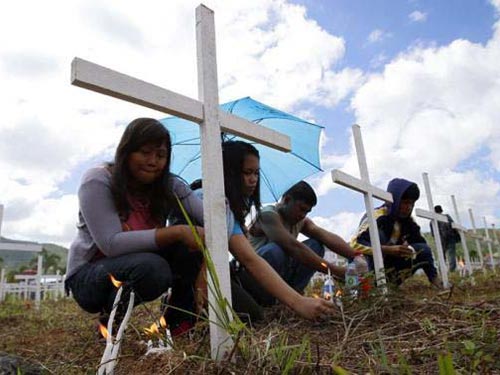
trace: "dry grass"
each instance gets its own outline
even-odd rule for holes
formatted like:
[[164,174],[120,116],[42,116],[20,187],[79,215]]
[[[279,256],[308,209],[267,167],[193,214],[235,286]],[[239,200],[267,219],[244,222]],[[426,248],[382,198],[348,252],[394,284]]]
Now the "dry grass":
[[[148,311],[142,307],[136,309],[124,343],[115,374],[190,373],[224,374],[228,373],[245,374],[313,373],[330,374],[341,373],[341,369],[358,374],[438,374],[438,356],[450,353],[455,371],[462,374],[500,374],[500,276],[476,274],[476,286],[452,277],[455,286],[448,292],[435,292],[422,278],[416,277],[406,282],[400,290],[392,291],[388,297],[374,296],[368,299],[344,302],[344,316],[340,313],[328,321],[308,322],[301,320],[284,307],[267,311],[267,323],[261,324],[240,336],[234,355],[235,362],[217,365],[207,358],[209,351],[207,329],[202,323],[191,339],[185,338],[176,340],[175,350],[160,356],[144,356],[146,350],[142,328],[152,323],[153,319]],[[0,305],[0,351],[21,356],[44,367],[47,373],[62,374],[82,374],[95,372],[104,348],[104,343],[96,332],[95,317],[81,311],[71,299],[55,302],[43,302],[40,311],[36,311],[30,303],[10,301]],[[150,310],[156,312],[159,306],[151,303]]]

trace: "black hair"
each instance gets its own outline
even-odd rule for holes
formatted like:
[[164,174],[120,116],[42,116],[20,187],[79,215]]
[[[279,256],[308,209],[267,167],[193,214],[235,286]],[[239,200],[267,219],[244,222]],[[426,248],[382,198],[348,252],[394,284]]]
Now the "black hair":
[[171,151],[171,139],[169,131],[157,120],[150,118],[137,118],[128,124],[117,147],[115,154],[114,162],[108,164],[112,173],[111,188],[116,207],[122,219],[126,220],[130,212],[130,205],[127,198],[127,193],[131,191],[130,182],[133,178],[128,167],[128,162],[130,154],[137,151],[145,145],[150,144],[157,146],[165,145],[167,150],[167,158],[165,167],[162,176],[147,186],[144,192],[149,201],[152,217],[159,223],[163,224],[171,208],[174,207],[175,201],[172,190],[172,185],[170,173]]
[[414,201],[416,201],[418,200],[420,195],[420,191],[417,184],[416,183],[412,183],[405,191],[402,195],[401,198],[402,199],[410,199]]
[[249,143],[241,141],[224,141],[222,144],[223,160],[225,195],[229,202],[229,205],[234,215],[237,222],[244,228],[245,218],[253,204],[259,212],[261,204],[260,199],[260,178],[258,179],[256,188],[251,197],[245,197],[243,193],[243,177],[242,173],[244,160],[247,155],[253,155],[260,159],[259,152],[254,146]]
[[287,190],[283,195],[283,197],[288,196],[294,200],[298,200],[304,202],[312,207],[316,206],[317,202],[317,197],[312,187],[308,183],[304,181],[300,181]]
[[443,211],[442,207],[441,205],[437,205],[434,207],[434,211],[437,213],[442,213]]

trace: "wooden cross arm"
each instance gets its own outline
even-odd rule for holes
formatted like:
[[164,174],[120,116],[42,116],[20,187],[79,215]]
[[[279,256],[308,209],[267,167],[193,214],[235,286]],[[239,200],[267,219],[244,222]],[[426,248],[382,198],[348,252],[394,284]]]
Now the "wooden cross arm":
[[480,235],[476,233],[473,233],[469,236],[472,238],[480,240],[483,240],[483,236]]
[[[72,62],[71,71],[71,84],[140,105],[198,123],[203,122],[203,103],[152,84],[79,58],[75,57]],[[219,116],[221,131],[237,135],[252,141],[258,142],[282,151],[291,151],[291,142],[288,136],[220,110]]]
[[337,169],[332,170],[331,174],[333,182],[337,183],[343,186],[365,194],[369,193],[374,197],[389,203],[393,202],[392,194],[387,192],[384,190],[376,187],[360,179],[356,178]]
[[22,251],[37,252],[41,252],[42,250],[42,245],[32,244],[13,243],[7,242],[0,242],[0,250],[5,250]]
[[453,222],[452,224],[452,228],[465,233],[467,232],[467,228],[466,228],[463,226],[457,223]]
[[430,220],[434,220],[434,219],[441,222],[448,222],[448,219],[446,215],[444,215],[429,211],[417,208],[416,207],[415,212],[418,217],[422,217]]

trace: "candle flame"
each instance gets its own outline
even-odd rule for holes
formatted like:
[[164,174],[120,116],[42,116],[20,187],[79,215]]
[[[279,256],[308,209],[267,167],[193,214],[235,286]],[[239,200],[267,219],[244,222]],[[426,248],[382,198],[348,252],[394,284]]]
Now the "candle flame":
[[162,316],[159,321],[160,321],[160,325],[163,329],[164,328],[167,326],[166,321],[164,317],[165,316]]
[[120,288],[122,286],[123,282],[117,280],[117,278],[116,280],[112,274],[109,274],[110,279],[112,283],[116,288]]
[[325,262],[321,262],[321,265],[326,268],[328,268],[327,264]]
[[318,294],[314,293],[312,293],[313,298],[320,298]]
[[158,325],[156,323],[152,323],[150,327],[148,328],[144,328],[144,332],[147,334],[152,335],[159,334],[159,332]]
[[107,339],[109,335],[107,328],[102,324],[100,323],[98,328],[100,333],[103,337]]
[[338,289],[335,294],[335,297],[340,297],[342,295],[342,291],[339,289]]

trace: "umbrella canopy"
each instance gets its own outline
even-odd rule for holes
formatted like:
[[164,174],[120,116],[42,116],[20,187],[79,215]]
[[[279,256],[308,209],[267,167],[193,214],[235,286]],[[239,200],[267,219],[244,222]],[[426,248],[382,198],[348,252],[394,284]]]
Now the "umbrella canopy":
[[[259,151],[260,157],[261,201],[265,203],[278,201],[282,194],[295,183],[321,170],[319,158],[319,140],[321,131],[323,127],[306,121],[258,102],[249,97],[247,97],[221,105],[222,110],[258,124],[285,134],[290,137],[292,150],[288,153],[276,150],[266,146],[251,142]],[[201,177],[200,129],[198,124],[175,117],[169,117],[159,121],[171,132],[173,146],[171,172],[179,175],[189,182]],[[224,133],[221,139],[228,140],[238,140],[249,141],[243,138]]]

